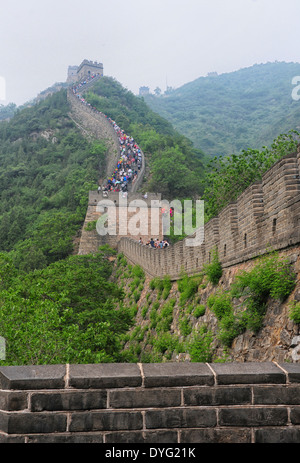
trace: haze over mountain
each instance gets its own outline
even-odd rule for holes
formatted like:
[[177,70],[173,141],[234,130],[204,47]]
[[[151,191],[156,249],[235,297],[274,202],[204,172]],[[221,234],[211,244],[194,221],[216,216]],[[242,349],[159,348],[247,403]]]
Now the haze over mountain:
[[208,155],[228,155],[249,148],[260,148],[265,145],[269,146],[278,135],[300,127],[300,101],[292,98],[292,92],[297,95],[297,87],[292,82],[295,77],[300,76],[300,63],[273,62],[273,63],[259,64],[233,72],[199,78],[168,93],[160,96],[148,95],[144,97],[149,106],[155,111],[172,123],[177,130],[192,140],[196,148],[203,150]]

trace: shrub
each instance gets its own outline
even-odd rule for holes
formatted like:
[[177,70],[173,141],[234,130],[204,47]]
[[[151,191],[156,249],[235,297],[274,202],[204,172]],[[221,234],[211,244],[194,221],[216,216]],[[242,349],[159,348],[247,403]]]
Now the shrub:
[[219,321],[220,320],[225,316],[230,314],[233,310],[230,294],[231,293],[224,292],[222,293],[220,292],[216,294],[211,296],[207,299],[207,305],[213,312]]
[[137,278],[141,280],[144,280],[145,276],[143,269],[138,265],[135,265],[132,269],[132,274]]
[[133,295],[134,301],[137,302],[138,302],[138,301],[140,298],[141,294],[138,290],[134,290]]
[[153,340],[153,345],[154,349],[158,351],[158,352],[165,353],[167,350],[171,352],[180,350],[180,345],[178,337],[176,335],[169,333],[171,332],[167,332],[161,334]]
[[181,333],[183,336],[187,336],[192,332],[192,328],[190,324],[189,319],[186,317],[184,317],[180,320],[179,325]]
[[222,317],[219,324],[220,328],[220,333],[217,335],[222,344],[227,347],[231,347],[233,340],[240,334],[244,331],[244,324],[239,318],[235,316],[233,312],[231,312]]
[[166,275],[163,280],[163,292],[162,296],[165,301],[168,298],[170,291],[172,287],[172,283],[170,277],[167,275]]
[[293,301],[290,305],[290,313],[289,315],[291,320],[298,324],[300,324],[300,304],[299,302]]
[[165,304],[162,309],[159,318],[159,322],[157,326],[157,331],[159,330],[164,332],[169,331],[173,320],[173,314],[174,306],[176,301],[177,300],[173,299],[172,300]]
[[97,220],[93,220],[95,221],[92,221],[86,224],[88,225],[85,226],[85,230],[87,231],[91,231],[96,230],[96,228]]
[[243,314],[243,318],[246,328],[250,329],[257,333],[261,327],[266,309],[266,305],[269,297],[283,301],[291,292],[295,285],[295,275],[286,259],[280,259],[277,253],[272,254],[262,257],[257,265],[250,271],[244,271],[237,275],[235,282],[232,286],[231,291],[233,297],[245,297],[244,303],[246,310]]
[[203,326],[198,332],[194,334],[192,338],[187,347],[187,350],[190,355],[192,362],[211,362],[213,357],[212,348],[212,343],[213,339],[212,334],[207,328],[206,326]]
[[148,305],[147,305],[143,307],[141,311],[141,314],[143,318],[144,320],[148,311],[148,307],[149,309]]
[[194,308],[193,313],[194,317],[198,318],[203,316],[205,314],[206,308],[204,305],[199,305]]
[[272,254],[261,258],[258,264],[250,271],[244,271],[237,275],[236,280],[232,288],[233,294],[243,294],[261,301],[266,301],[270,297],[275,299],[284,300],[291,292],[295,285],[295,275],[291,270],[289,263],[286,259],[280,259],[277,253]]
[[191,277],[186,276],[188,275],[184,275],[182,279],[178,281],[178,289],[181,294],[180,297],[180,303],[182,306],[197,293],[200,282],[199,278]]
[[150,289],[153,290],[157,288],[159,284],[160,280],[159,278],[155,278],[151,280],[149,284]]
[[211,252],[211,263],[204,265],[204,272],[206,275],[208,279],[213,285],[217,285],[222,275],[222,268],[218,255],[218,251],[219,250],[215,249]]

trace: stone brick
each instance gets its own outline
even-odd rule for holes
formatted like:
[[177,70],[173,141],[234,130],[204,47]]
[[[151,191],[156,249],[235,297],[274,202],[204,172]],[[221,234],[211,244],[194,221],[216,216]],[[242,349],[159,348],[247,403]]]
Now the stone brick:
[[34,412],[46,411],[73,410],[85,410],[106,408],[107,392],[102,390],[100,391],[70,391],[42,393],[34,393],[31,397],[31,410]]
[[254,404],[276,404],[281,405],[293,404],[300,405],[300,387],[273,386],[269,387],[267,386],[265,387],[254,387],[253,390]]
[[46,435],[48,434],[31,435],[27,437],[28,443],[51,444],[79,444],[81,443],[86,444],[90,444],[94,443],[99,444],[103,443],[103,433],[75,433],[71,434],[71,433],[60,434],[56,433],[57,434]]
[[1,391],[0,398],[0,410],[13,411],[17,411],[25,409],[28,407],[28,395],[26,392],[12,391],[14,392],[8,391]]
[[143,389],[139,390],[127,389],[129,390],[111,391],[109,394],[109,408],[139,408],[180,406],[181,402],[181,389]]
[[300,383],[300,363],[281,363],[279,364],[287,373],[288,377],[288,381],[292,383]]
[[216,374],[217,385],[225,384],[261,384],[265,383],[274,384],[285,384],[286,380],[285,375],[281,369],[271,362],[256,362],[242,363],[236,362],[238,363],[215,363],[210,365]]
[[300,407],[293,407],[292,409],[291,407],[290,415],[291,423],[294,424],[299,425],[300,423]]
[[0,367],[0,388],[5,389],[37,389],[50,388],[52,389],[63,388],[65,383],[64,378],[66,374],[66,367],[63,365],[39,365],[35,366],[6,366]]
[[44,433],[66,432],[67,418],[66,414],[52,413],[32,413],[24,412],[20,413],[12,412],[0,412],[0,431],[10,434]]
[[105,434],[105,443],[108,444],[114,443],[123,444],[132,443],[137,444],[144,443],[144,438],[143,431],[126,431],[122,432],[121,431],[117,432],[110,432]]
[[109,431],[116,430],[139,430],[143,428],[143,420],[141,412],[101,411],[97,412],[91,411],[92,412],[72,413],[69,431],[72,432],[104,431],[105,430]]
[[146,429],[161,428],[185,428],[189,427],[193,428],[202,427],[212,427],[216,425],[216,413],[215,409],[207,408],[199,408],[195,409],[186,408],[182,409],[176,409],[154,410],[147,410],[145,414],[146,420]]
[[69,374],[69,385],[72,387],[81,389],[92,388],[112,388],[135,387],[142,386],[142,380],[139,368],[136,364],[95,364],[91,365],[70,365]]
[[25,436],[13,436],[6,434],[1,434],[0,432],[0,444],[24,444],[25,442]]
[[180,442],[183,443],[211,443],[215,444],[220,443],[251,443],[251,429],[236,429],[232,428],[224,429],[208,428],[210,429],[187,429],[181,431]]
[[263,408],[252,408],[254,407],[243,408],[238,407],[236,408],[225,408],[219,410],[219,426],[237,426],[241,427],[264,426],[279,426],[286,425],[288,420],[288,413],[287,408],[277,408],[273,407]]
[[105,436],[105,442],[109,444],[112,443],[132,443],[137,444],[142,443],[148,444],[153,443],[157,444],[162,443],[167,443],[169,444],[178,442],[177,431],[167,430],[162,430],[156,431],[141,431],[121,432],[117,432],[107,433]]
[[300,440],[300,428],[287,427],[283,428],[276,428],[267,428],[259,429],[255,430],[254,435],[254,442],[257,443],[282,444],[283,443],[295,443],[299,444]]
[[250,387],[203,387],[199,388],[192,388],[183,390],[184,404],[189,406],[194,405],[204,406],[205,405],[234,405],[251,404],[252,394]]
[[202,363],[198,363],[178,362],[180,363],[143,364],[144,382],[145,387],[171,387],[182,386],[205,385],[214,385],[214,377],[208,366]]

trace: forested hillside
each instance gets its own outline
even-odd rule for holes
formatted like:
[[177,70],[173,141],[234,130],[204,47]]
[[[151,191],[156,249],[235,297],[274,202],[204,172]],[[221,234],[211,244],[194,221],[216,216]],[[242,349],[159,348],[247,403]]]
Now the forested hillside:
[[[76,244],[86,214],[89,190],[95,189],[105,162],[106,146],[98,141],[92,142],[84,138],[70,118],[66,90],[62,90],[31,107],[18,109],[12,119],[0,122],[0,336],[6,339],[6,358],[0,364],[86,363],[130,360],[122,350],[123,343],[122,338],[134,322],[135,313],[131,306],[123,303],[124,291],[111,279],[113,264],[110,259],[114,253],[105,247],[95,256],[76,256]],[[150,182],[145,185],[182,198],[201,192],[200,180],[203,176],[202,153],[193,148],[191,142],[174,130],[170,124],[155,114],[140,100],[111,79],[103,79],[97,90],[98,94],[90,92],[89,96],[97,105],[105,100],[105,111],[138,140],[147,157]],[[172,171],[177,174],[177,184],[172,184]],[[105,97],[100,96],[104,90]]]
[[85,219],[89,190],[96,188],[106,151],[106,146],[98,142],[89,142],[83,137],[68,116],[69,107],[64,89],[31,108],[19,110],[11,120],[0,124],[0,328],[0,335],[6,340],[6,358],[0,363],[12,365],[74,362],[120,361],[121,335],[133,324],[130,310],[120,307],[117,312],[111,309],[124,298],[122,292],[110,279],[112,264],[108,261],[107,250],[93,256],[76,256],[76,240]]
[[172,199],[179,198],[183,199],[198,196],[202,193],[203,189],[201,182],[204,176],[204,166],[205,156],[203,152],[195,148],[190,140],[176,131],[171,124],[150,109],[146,103],[121,86],[118,82],[111,78],[106,77],[99,80],[85,96],[90,104],[117,122],[122,129],[136,140],[141,147],[146,157],[147,172],[143,189],[147,191],[160,192],[165,198]]
[[[147,281],[142,268],[128,264],[123,256],[103,245],[96,255],[79,256],[75,251],[87,208],[89,190],[95,189],[104,167],[107,148],[104,143],[84,138],[69,116],[70,107],[65,89],[30,107],[19,109],[10,120],[0,122],[0,336],[6,340],[6,357],[0,364],[12,365],[29,364],[163,361],[188,352],[196,361],[210,361],[212,357],[211,343],[213,334],[204,326],[197,330],[197,321],[207,310],[200,301],[199,287],[205,285],[204,277],[216,285],[222,273],[219,263],[215,262],[194,280],[183,275],[176,291],[179,304],[175,305],[175,292],[169,295],[173,285],[167,276],[163,281]],[[146,179],[142,190],[162,193],[163,197],[173,199],[193,198],[203,194],[208,205],[208,218],[217,213],[226,202],[231,200],[250,183],[258,179],[273,161],[296,149],[300,134],[292,132],[277,139],[270,150],[249,150],[236,157],[221,159],[206,167],[206,158],[202,151],[194,148],[190,140],[176,131],[171,124],[148,108],[143,100],[135,96],[112,78],[103,78],[84,96],[92,105],[113,119],[129,134],[134,137],[145,154],[147,165]],[[157,298],[151,293],[155,287],[158,291]],[[299,320],[299,308],[296,310],[295,320]],[[141,317],[148,322],[141,327]],[[172,325],[174,307],[177,314]]]
[[275,138],[281,134],[300,127],[300,101],[293,100],[292,95],[293,88],[292,79],[296,76],[300,76],[300,63],[281,63],[277,62],[257,65],[234,72],[214,76],[202,77],[162,96],[149,95],[144,97],[151,108],[172,123],[177,130],[193,141],[195,147],[202,150],[208,155],[215,156],[237,154],[243,149],[254,148],[260,148],[265,145],[269,146]]

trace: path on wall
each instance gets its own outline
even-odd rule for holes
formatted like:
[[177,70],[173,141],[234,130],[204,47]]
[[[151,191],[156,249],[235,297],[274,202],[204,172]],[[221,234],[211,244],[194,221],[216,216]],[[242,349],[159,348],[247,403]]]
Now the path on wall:
[[[249,186],[234,203],[230,204],[204,226],[204,240],[201,245],[187,246],[187,239],[162,249],[141,245],[138,240],[119,236],[117,242],[118,251],[123,253],[133,264],[141,265],[148,275],[162,277],[169,274],[173,280],[180,278],[183,270],[190,275],[197,273],[211,260],[212,252],[217,249],[220,262],[226,268],[245,262],[272,250],[280,250],[299,245],[300,237],[300,144],[297,152],[287,155],[275,163],[263,176],[261,181]],[[113,147],[108,156],[108,178],[105,188],[114,192],[123,191],[125,195],[135,193],[140,186],[145,173],[145,162],[143,153],[131,137],[124,133],[116,123],[92,107],[82,96],[82,91],[93,85],[97,79],[81,83],[69,91],[69,97],[78,113],[80,107],[80,121],[84,127],[88,128],[100,137],[113,139]],[[133,164],[127,162],[129,157],[137,165],[136,156],[142,163],[135,182],[128,181],[127,174]],[[87,247],[88,235],[81,253],[91,252],[98,249],[99,238],[95,230],[92,245]],[[87,213],[87,220],[94,218],[92,210],[93,205],[89,203],[89,209]]]
[[77,126],[86,134],[91,133],[97,138],[105,141],[108,146],[108,156],[105,177],[99,180],[101,188],[106,192],[121,192],[125,193],[130,192],[135,193],[140,187],[142,183],[145,171],[145,159],[144,154],[134,139],[118,126],[116,122],[88,103],[82,94],[94,85],[102,76],[95,75],[90,77],[83,81],[74,85],[68,91],[68,97],[72,107],[72,117]]

